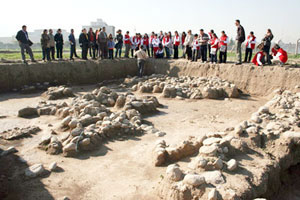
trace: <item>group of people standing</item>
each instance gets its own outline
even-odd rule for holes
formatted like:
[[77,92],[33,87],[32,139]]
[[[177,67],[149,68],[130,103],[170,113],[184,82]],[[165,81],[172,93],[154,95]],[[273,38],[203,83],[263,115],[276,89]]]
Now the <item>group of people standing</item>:
[[[107,35],[105,27],[95,30],[95,33],[91,27],[89,30],[83,29],[79,37],[79,44],[82,49],[81,54],[81,59],[88,60],[88,53],[92,59],[114,59],[114,57],[121,57],[124,45],[125,58],[133,57],[137,57],[135,53],[141,49],[145,51],[148,57],[161,58],[171,58],[171,56],[175,59],[179,59],[179,48],[182,48],[182,57],[194,62],[200,59],[204,63],[209,61],[212,63],[226,63],[229,39],[225,31],[221,31],[220,38],[212,29],[206,34],[202,28],[198,34],[193,35],[191,29],[187,33],[183,32],[180,36],[176,30],[173,37],[171,32],[166,32],[160,31],[159,35],[153,31],[149,37],[147,33],[143,35],[137,33],[131,37],[128,30],[123,36],[121,29],[117,31],[117,35],[113,38],[112,34]],[[63,49],[64,43],[63,36],[59,28],[54,36],[51,28],[49,31],[45,29],[41,37],[41,44],[43,52],[43,61],[55,60],[55,48],[57,59],[63,59]],[[234,24],[237,26],[236,47],[236,65],[242,64],[242,45],[246,40],[245,49],[245,55],[244,62],[251,62],[253,51],[256,45],[256,38],[252,30],[246,39],[244,28],[237,19]],[[269,28],[258,49],[263,52],[261,57],[264,59],[264,64],[271,64],[272,55],[270,53],[273,36],[272,32]],[[16,37],[20,44],[23,61],[25,61],[24,49],[28,52],[33,61],[34,59],[30,46],[32,43],[29,39],[26,30],[26,26],[23,26],[21,31],[19,31]],[[76,53],[76,41],[73,28],[68,38],[70,45],[70,58],[72,61],[74,56],[79,58]]]

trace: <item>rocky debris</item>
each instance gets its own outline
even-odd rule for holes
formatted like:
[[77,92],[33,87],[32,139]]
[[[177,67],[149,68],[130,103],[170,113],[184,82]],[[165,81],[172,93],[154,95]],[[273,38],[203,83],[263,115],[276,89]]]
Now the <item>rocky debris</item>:
[[1,152],[1,156],[5,156],[10,154],[18,152],[18,150],[13,146],[9,147],[8,149]]
[[31,126],[29,127],[23,128],[19,128],[17,127],[13,129],[10,129],[5,131],[0,134],[0,138],[2,138],[6,140],[14,140],[19,139],[21,138],[30,136],[37,133],[42,130],[39,127],[35,126]]
[[[140,99],[135,97],[132,93],[123,94],[119,94],[104,86],[89,93],[73,98],[71,103],[68,104],[63,102],[58,104],[56,104],[49,102],[40,102],[38,109],[39,110],[47,108],[49,112],[46,113],[53,113],[62,119],[61,124],[62,131],[69,130],[68,134],[61,139],[54,135],[43,138],[39,146],[40,148],[45,150],[50,154],[56,154],[63,153],[64,156],[75,156],[81,151],[87,151],[92,150],[102,145],[102,141],[109,139],[131,135],[137,135],[146,132],[156,133],[161,136],[165,134],[156,130],[152,127],[142,123],[142,114],[148,114],[157,112],[157,107],[160,106],[157,98],[149,96],[144,97]],[[109,107],[114,107],[113,112]]]
[[36,108],[28,107],[24,108],[23,108],[18,111],[18,117],[27,118],[34,117],[38,116],[38,112]]
[[166,141],[160,142],[156,146],[154,150],[154,160],[155,166],[161,166],[167,163],[170,163],[178,161],[185,157],[190,156],[196,153],[199,149],[202,144],[203,140],[203,137],[196,138],[191,136],[188,140],[184,141],[178,146],[175,148],[168,147],[165,142]]
[[73,97],[75,96],[71,88],[64,86],[61,86],[57,87],[49,87],[47,91],[42,95],[48,100],[55,100],[64,98]]
[[25,176],[32,178],[42,175],[45,173],[45,170],[42,164],[35,164],[29,167],[25,170]]
[[[182,168],[177,165],[176,169],[181,171],[184,176],[183,180],[176,181],[169,179],[163,182],[159,192],[161,198],[186,200],[184,199],[253,199],[260,196],[269,197],[280,188],[281,182],[279,174],[290,167],[300,162],[300,132],[298,131],[300,126],[300,93],[292,93],[288,91],[278,91],[273,98],[252,115],[250,119],[242,122],[234,128],[230,127],[225,132],[207,133],[200,144],[197,156],[192,158],[186,169]],[[164,141],[164,145],[158,148],[157,152],[165,152],[160,154],[163,161],[167,162],[175,162],[183,158],[182,153],[176,148],[169,148]],[[201,185],[201,187],[196,187],[184,181],[189,178],[190,174],[203,177],[206,183]],[[176,158],[172,161],[170,159],[170,155]],[[248,179],[249,175],[254,178]],[[185,157],[191,156],[186,154]]]
[[241,95],[239,91],[235,85],[226,81],[216,78],[192,77],[187,76],[179,77],[170,77],[162,75],[157,75],[155,74],[148,77],[141,78],[137,79],[136,77],[132,78],[136,81],[129,81],[127,78],[126,83],[138,82],[132,87],[132,91],[138,91],[142,93],[162,93],[161,97],[168,98],[175,98],[182,99],[180,98],[199,99],[207,98],[210,99],[233,98],[237,98]]

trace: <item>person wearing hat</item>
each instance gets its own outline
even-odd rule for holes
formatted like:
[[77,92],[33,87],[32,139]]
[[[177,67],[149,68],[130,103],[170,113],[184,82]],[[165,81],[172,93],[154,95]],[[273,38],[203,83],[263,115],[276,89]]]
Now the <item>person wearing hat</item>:
[[120,30],[117,31],[116,40],[115,38],[116,42],[115,49],[116,49],[115,56],[116,59],[119,53],[119,55],[120,59],[121,57],[122,50],[123,44],[123,38],[122,31]]
[[286,51],[281,48],[278,44],[274,44],[276,45],[272,48],[272,55],[273,59],[271,60],[275,63],[279,63],[281,67],[282,66],[286,63],[288,59],[288,55]]
[[64,43],[63,36],[61,32],[62,32],[61,29],[58,29],[56,35],[55,33],[54,39],[56,43],[57,59],[60,59],[60,61],[63,57],[63,47]]
[[256,65],[257,66],[262,66],[266,63],[265,62],[264,58],[266,53],[264,51],[264,44],[262,43],[260,44],[259,44],[257,48],[259,49],[259,50],[254,57],[252,61],[252,63]]

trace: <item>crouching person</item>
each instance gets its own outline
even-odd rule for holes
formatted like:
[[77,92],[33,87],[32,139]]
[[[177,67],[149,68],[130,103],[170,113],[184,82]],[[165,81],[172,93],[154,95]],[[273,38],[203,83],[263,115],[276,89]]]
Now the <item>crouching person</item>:
[[148,57],[148,56],[144,50],[143,47],[143,46],[142,44],[139,48],[139,50],[134,53],[134,56],[137,57],[138,72],[138,76],[141,77],[143,76],[144,70],[144,66],[145,62]]
[[252,63],[256,65],[257,66],[263,66],[265,63],[265,54],[266,54],[263,49],[264,49],[264,46],[262,42],[260,45],[258,45],[259,52],[257,52],[252,61]]
[[279,65],[282,66],[286,63],[288,59],[288,55],[286,51],[281,48],[277,43],[272,49],[272,54],[273,58],[272,62],[277,64],[281,64]]

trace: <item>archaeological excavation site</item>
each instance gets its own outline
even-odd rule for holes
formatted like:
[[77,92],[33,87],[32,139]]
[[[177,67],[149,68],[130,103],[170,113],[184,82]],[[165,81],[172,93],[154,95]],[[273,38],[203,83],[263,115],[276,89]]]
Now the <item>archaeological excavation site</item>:
[[136,76],[138,71],[135,59],[116,59],[116,60],[34,63],[27,66],[16,63],[0,63],[0,199],[9,200],[155,200],[295,200],[300,199],[300,70],[296,65],[256,67],[250,64],[237,65],[231,64],[205,64],[183,60],[170,60],[148,59],[145,65],[145,75],[141,78]]

